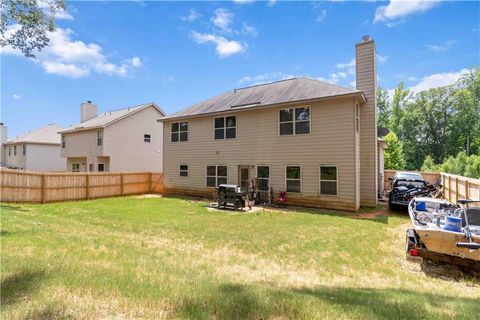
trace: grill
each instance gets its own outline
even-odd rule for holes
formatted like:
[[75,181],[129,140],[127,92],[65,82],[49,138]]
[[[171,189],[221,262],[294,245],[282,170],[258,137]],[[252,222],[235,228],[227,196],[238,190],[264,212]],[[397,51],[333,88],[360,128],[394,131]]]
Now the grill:
[[236,185],[225,184],[221,184],[218,188],[218,208],[233,208],[234,210],[241,209],[245,208],[246,198],[246,192],[242,192],[240,186]]

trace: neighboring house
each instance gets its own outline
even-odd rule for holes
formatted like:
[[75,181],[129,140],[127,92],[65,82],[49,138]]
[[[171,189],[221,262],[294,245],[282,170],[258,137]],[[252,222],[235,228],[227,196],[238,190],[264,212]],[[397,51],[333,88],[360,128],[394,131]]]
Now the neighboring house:
[[6,147],[5,145],[7,141],[7,134],[8,130],[4,123],[0,123],[0,167],[5,167],[6,165]]
[[276,194],[280,191],[287,191],[288,203],[328,208],[356,210],[361,206],[375,206],[377,202],[378,165],[377,150],[376,103],[376,53],[374,41],[368,37],[364,37],[363,41],[356,45],[356,90],[302,77],[233,90],[194,105],[158,121],[164,123],[164,184],[167,193],[187,194],[211,196],[214,187],[222,183],[234,183],[246,188],[249,178],[256,177],[260,187],[269,187]]
[[74,172],[139,171],[149,171],[162,172],[163,131],[162,124],[157,122],[156,118],[165,116],[164,112],[154,103],[149,103],[97,115],[97,106],[89,102],[80,104],[80,123],[58,132],[62,135],[62,157],[67,158],[67,170]]
[[14,139],[10,139],[4,144],[6,161],[5,166],[10,168],[33,171],[65,171],[66,167],[66,161],[60,155],[60,136],[57,132],[63,128],[55,124],[50,124],[39,129],[27,133]]

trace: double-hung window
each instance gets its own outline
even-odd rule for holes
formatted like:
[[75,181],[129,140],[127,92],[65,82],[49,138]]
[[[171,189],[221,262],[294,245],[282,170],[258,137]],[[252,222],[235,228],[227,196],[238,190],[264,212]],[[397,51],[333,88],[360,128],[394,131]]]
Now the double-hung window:
[[144,134],[144,142],[146,142],[150,143],[151,141],[151,135],[149,134]]
[[227,166],[207,166],[207,170],[206,181],[207,187],[217,187],[221,184],[226,184],[227,182]]
[[261,190],[268,190],[269,188],[269,179],[270,175],[269,166],[257,166],[257,176],[258,188]]
[[8,150],[8,156],[11,156],[11,148],[9,145]]
[[286,169],[286,191],[289,192],[297,193],[301,193],[301,167],[299,166],[287,166]]
[[66,146],[66,140],[65,135],[61,135],[61,148],[65,148]]
[[320,194],[323,195],[337,195],[338,184],[337,173],[337,166],[334,166],[326,165],[324,166],[320,166]]
[[188,122],[176,122],[171,124],[171,142],[188,141]]
[[216,140],[221,139],[232,139],[236,138],[236,116],[226,116],[228,117],[223,117],[215,118],[214,121],[215,128],[214,131],[214,136]]
[[13,151],[14,150],[13,154],[15,157],[17,153],[16,152],[17,148],[15,145],[14,147]]
[[97,145],[100,146],[103,144],[103,130],[98,130],[97,133]]
[[188,175],[188,165],[180,165],[179,175],[185,177],[189,176]]
[[23,145],[22,148],[22,153],[24,157],[26,154],[26,145]]
[[280,135],[287,135],[306,134],[310,133],[310,107],[299,107],[293,108],[283,109],[279,110],[279,124]]

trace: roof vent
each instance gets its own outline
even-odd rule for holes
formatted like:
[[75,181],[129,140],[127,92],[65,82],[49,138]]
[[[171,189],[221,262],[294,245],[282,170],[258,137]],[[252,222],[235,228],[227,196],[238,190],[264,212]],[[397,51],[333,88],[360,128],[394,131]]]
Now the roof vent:
[[368,42],[372,41],[372,39],[370,35],[365,35],[362,37],[362,41],[364,42]]
[[91,100],[87,100],[87,103],[91,104],[93,102]]

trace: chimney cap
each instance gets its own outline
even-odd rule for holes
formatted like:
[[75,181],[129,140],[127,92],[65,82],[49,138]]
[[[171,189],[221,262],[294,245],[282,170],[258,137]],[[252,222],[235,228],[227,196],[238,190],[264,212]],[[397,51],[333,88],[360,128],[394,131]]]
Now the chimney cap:
[[362,42],[368,42],[373,41],[372,37],[369,35],[364,35],[362,38]]

